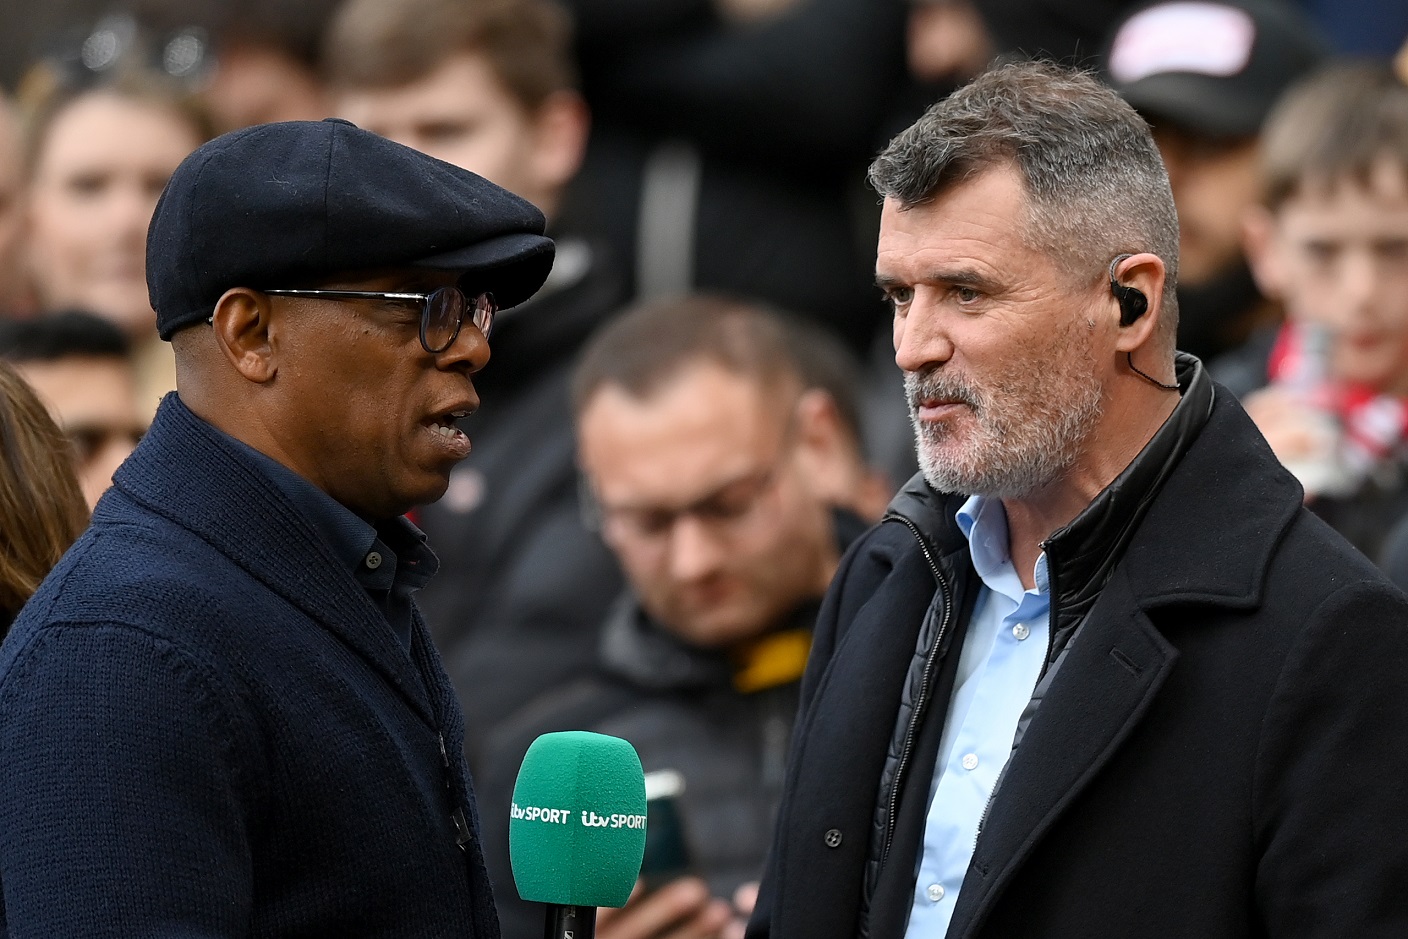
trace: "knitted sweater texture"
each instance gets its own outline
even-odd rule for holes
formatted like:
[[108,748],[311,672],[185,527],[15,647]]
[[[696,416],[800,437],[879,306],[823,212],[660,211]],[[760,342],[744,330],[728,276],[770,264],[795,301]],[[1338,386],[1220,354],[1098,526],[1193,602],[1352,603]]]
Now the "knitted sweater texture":
[[[0,932],[8,937],[498,937],[498,927],[479,846],[473,790],[461,755],[464,729],[458,704],[418,615],[410,653],[400,645],[377,608],[317,532],[240,451],[172,395],[96,510],[92,524],[21,613],[0,651]],[[473,837],[461,848],[452,817],[462,811]]]

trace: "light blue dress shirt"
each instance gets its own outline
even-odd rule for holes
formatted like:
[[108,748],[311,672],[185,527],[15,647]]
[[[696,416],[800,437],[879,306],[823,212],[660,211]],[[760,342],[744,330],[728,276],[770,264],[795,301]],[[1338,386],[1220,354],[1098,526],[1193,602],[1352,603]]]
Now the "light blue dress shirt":
[[957,511],[956,519],[969,544],[973,564],[982,583],[959,661],[956,682],[940,744],[906,939],[942,939],[946,934],[963,880],[972,857],[982,817],[1000,774],[1010,756],[1018,721],[1035,688],[1048,647],[1050,599],[1046,558],[1043,552],[1034,566],[1035,590],[1025,590],[1008,554],[1008,525],[1002,501],[974,496]]

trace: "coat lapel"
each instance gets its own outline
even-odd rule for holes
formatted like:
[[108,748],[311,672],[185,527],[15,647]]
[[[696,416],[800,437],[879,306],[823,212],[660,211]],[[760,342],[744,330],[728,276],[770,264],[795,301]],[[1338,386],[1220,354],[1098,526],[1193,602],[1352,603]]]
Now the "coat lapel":
[[1070,648],[1041,706],[1007,768],[985,826],[981,834],[954,913],[950,936],[970,936],[979,928],[1002,889],[1052,823],[1076,799],[1133,730],[1173,668],[1177,654],[1133,603],[1125,579],[1115,576]]
[[243,570],[338,638],[377,671],[432,727],[435,723],[434,710],[411,659],[355,577],[336,558],[327,542],[230,439],[191,413],[174,393],[166,397],[141,445],[115,475],[114,486],[145,509],[203,538]]
[[[1050,827],[1092,781],[1131,734],[1175,666],[1178,652],[1152,623],[1149,614],[1169,605],[1250,609],[1260,604],[1265,574],[1281,535],[1302,510],[1300,486],[1279,464],[1240,406],[1221,388],[1209,421],[1163,486],[1070,647],[1006,771],[978,843],[955,910],[949,936],[970,936],[977,933],[1005,886]],[[1218,538],[1199,540],[1200,554],[1189,556],[1187,531],[1218,531]]]

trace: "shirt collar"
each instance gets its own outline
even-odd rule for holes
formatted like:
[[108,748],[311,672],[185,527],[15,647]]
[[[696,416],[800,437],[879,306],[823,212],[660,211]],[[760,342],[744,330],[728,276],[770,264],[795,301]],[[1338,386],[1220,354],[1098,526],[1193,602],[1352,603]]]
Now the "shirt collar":
[[[1008,572],[1015,575],[1008,548],[1008,528],[1005,510],[1000,500],[975,495],[968,498],[955,513],[955,519],[961,532],[968,541],[974,568],[983,582],[993,589],[995,581]],[[1049,583],[1046,553],[1042,552],[1034,565],[1033,578],[1036,592],[1043,595],[1049,593]]]
[[244,450],[272,484],[294,505],[326,540],[341,564],[355,574],[364,567],[365,559],[378,537],[377,529],[302,476],[265,454],[231,436],[235,444]]
[[[404,516],[389,519],[374,526],[299,474],[240,440],[228,437],[246,453],[267,478],[305,517],[329,544],[340,563],[368,589],[388,590],[395,583],[404,583],[410,590],[424,587],[438,570],[438,558],[428,545],[426,535]],[[375,549],[380,557],[376,567],[368,566],[368,556]]]

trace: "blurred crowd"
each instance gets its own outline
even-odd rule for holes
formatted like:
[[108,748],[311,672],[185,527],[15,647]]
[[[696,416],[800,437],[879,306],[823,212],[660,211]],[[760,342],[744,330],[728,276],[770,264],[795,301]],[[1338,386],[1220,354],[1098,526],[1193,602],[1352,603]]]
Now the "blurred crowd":
[[[145,280],[146,227],[166,180],[189,152],[216,134],[261,122],[338,117],[489,178],[540,206],[559,249],[542,293],[499,317],[489,365],[474,380],[484,405],[462,425],[474,444],[442,500],[416,514],[442,566],[418,600],[461,696],[483,806],[506,802],[521,753],[538,732],[583,727],[630,738],[650,771],[676,774],[689,847],[656,889],[600,925],[604,937],[738,931],[766,848],[814,610],[846,546],[916,469],[910,423],[873,269],[879,200],[864,187],[865,166],[895,132],[992,61],[1038,55],[1094,69],[1148,119],[1169,172],[1180,220],[1179,347],[1202,358],[1303,483],[1309,507],[1408,587],[1408,10],[1400,0],[608,0],[187,0],[29,4],[6,0],[0,124],[0,361],[0,623],[8,620],[76,533],[176,378],[170,347],[158,338]],[[508,937],[539,929],[515,904],[497,816],[483,810]]]

